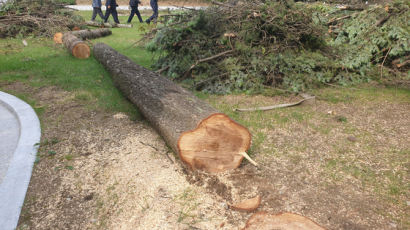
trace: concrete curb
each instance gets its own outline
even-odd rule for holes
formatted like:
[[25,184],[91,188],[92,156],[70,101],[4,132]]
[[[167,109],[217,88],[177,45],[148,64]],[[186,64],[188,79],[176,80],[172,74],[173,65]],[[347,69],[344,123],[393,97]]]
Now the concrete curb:
[[41,129],[39,119],[31,106],[14,96],[0,91],[0,106],[3,106],[14,114],[19,123],[20,129],[20,135],[13,155],[10,160],[8,168],[0,187],[0,228],[5,230],[14,229],[16,228],[24,201],[27,189],[29,184],[36,155],[39,145],[41,134]]

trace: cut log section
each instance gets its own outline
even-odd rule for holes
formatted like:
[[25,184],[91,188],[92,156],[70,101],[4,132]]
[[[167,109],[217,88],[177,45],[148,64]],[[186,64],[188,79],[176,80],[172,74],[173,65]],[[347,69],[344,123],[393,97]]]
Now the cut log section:
[[64,43],[65,46],[74,57],[82,59],[88,58],[90,55],[90,49],[88,45],[81,40],[89,39],[93,39],[110,35],[112,34],[111,30],[106,28],[101,29],[89,30],[81,30],[68,32],[63,34],[61,33],[56,33],[54,36],[54,41],[59,44],[61,38],[61,43]]
[[62,44],[63,43],[62,39],[63,37],[63,33],[59,32],[55,34],[53,38],[54,42],[58,44]]
[[90,49],[88,45],[83,41],[72,34],[70,33],[65,33],[63,37],[63,42],[65,46],[73,56],[80,59],[84,59],[89,57],[90,55]]
[[105,23],[92,21],[88,21],[87,20],[86,25],[90,26],[106,28],[111,28],[115,27],[122,28],[132,28],[132,24],[119,24],[113,23],[115,24]]
[[177,85],[170,80],[140,66],[105,44],[99,43],[94,46],[94,56],[111,74],[115,84],[129,100],[137,106],[140,111],[165,140],[170,147],[180,155],[181,159],[193,169],[200,169],[209,172],[220,172],[238,167],[243,159],[242,153],[249,149],[251,136],[248,130],[225,115],[220,113],[209,105],[196,97],[190,92]]
[[241,153],[246,151],[250,146],[250,135],[248,130],[232,120],[224,114],[213,114],[200,122],[196,129],[183,133],[179,139],[178,146],[180,158],[182,160],[193,168],[215,173],[221,172],[239,167],[243,157]]
[[251,216],[247,222],[245,228],[242,230],[273,230],[271,229],[280,230],[325,230],[325,229],[309,219],[300,215],[291,213],[271,214],[264,212],[258,212]]
[[255,198],[248,199],[236,204],[230,205],[231,208],[235,210],[242,211],[252,211],[256,210],[259,206],[261,202],[261,196],[257,195],[259,196],[253,197]]

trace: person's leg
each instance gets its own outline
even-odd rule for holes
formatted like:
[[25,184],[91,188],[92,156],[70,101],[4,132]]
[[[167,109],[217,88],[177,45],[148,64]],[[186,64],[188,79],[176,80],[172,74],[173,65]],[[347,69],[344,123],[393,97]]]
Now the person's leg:
[[153,9],[154,13],[153,15],[153,19],[155,23],[157,22],[158,14],[158,1],[156,0],[152,0],[154,1],[154,5]]
[[93,7],[93,11],[91,21],[94,21],[96,17],[97,13],[97,8],[95,7]]
[[138,7],[136,7],[136,9],[135,14],[136,14],[138,18],[140,23],[144,22],[143,21],[143,20],[140,13],[138,9]]
[[157,0],[150,0],[150,4],[153,11],[153,15],[146,20],[147,23],[149,23],[154,19],[158,17],[158,7]]
[[120,24],[119,19],[118,21],[118,16],[116,8],[113,8],[111,14],[112,12],[113,19],[114,17],[114,22],[118,24]]
[[131,11],[129,17],[127,21],[127,23],[130,23],[132,20],[134,16],[136,8],[136,6],[131,6]]
[[109,17],[111,13],[111,8],[107,8],[106,11],[104,22],[106,23],[107,22]]
[[103,21],[105,18],[102,12],[101,8],[97,8],[97,12],[99,16],[100,16]]

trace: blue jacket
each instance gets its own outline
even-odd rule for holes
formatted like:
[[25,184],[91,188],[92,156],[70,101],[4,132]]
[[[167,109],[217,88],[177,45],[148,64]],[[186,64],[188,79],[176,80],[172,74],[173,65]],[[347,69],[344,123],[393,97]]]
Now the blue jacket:
[[108,7],[108,6],[112,6],[110,7],[114,8],[118,6],[116,2],[116,0],[107,0],[105,5]]
[[101,8],[102,5],[101,0],[93,0],[92,3],[92,7],[97,7]]
[[138,4],[142,3],[138,0],[130,0],[129,3],[130,6],[138,6]]

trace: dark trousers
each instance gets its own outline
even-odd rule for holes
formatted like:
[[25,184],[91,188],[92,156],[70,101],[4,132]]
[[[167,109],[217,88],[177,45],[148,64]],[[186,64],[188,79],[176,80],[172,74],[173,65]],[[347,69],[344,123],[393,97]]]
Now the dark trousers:
[[92,16],[91,21],[94,21],[97,15],[98,14],[101,18],[102,19],[104,20],[105,18],[102,12],[100,7],[93,7],[93,12]]
[[156,20],[158,17],[158,1],[156,0],[150,0],[150,6],[151,6],[153,11],[153,15],[147,20],[149,22],[153,20]]
[[134,14],[136,14],[138,18],[141,23],[143,22],[142,18],[138,9],[138,6],[131,6],[131,12],[127,22],[130,23],[132,20],[134,16]]
[[116,7],[109,7],[111,8],[107,8],[106,11],[105,18],[104,22],[107,22],[110,15],[111,14],[112,14],[114,21],[114,22],[119,24],[120,23],[118,19],[118,15],[117,12]]

